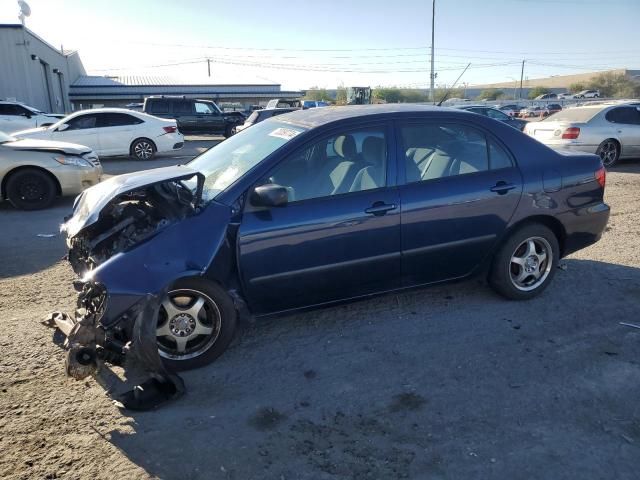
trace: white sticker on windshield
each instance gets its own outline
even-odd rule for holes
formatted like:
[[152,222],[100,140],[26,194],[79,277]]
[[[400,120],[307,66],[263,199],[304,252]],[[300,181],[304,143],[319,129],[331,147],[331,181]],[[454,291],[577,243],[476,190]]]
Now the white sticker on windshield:
[[288,140],[292,139],[300,133],[302,133],[298,131],[293,129],[280,127],[269,133],[269,136],[271,136]]

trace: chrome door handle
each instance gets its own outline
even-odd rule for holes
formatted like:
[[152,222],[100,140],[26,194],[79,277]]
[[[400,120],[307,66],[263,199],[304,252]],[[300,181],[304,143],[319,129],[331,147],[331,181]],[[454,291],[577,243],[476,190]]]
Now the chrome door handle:
[[389,211],[396,209],[398,207],[394,204],[387,204],[383,202],[375,202],[371,207],[365,209],[365,213],[380,216],[385,214]]

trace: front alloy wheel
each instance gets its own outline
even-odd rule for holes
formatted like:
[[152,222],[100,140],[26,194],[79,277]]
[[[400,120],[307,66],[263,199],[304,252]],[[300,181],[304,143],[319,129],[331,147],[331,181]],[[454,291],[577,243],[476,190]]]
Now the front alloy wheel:
[[236,323],[236,312],[233,302],[227,293],[217,285],[203,278],[187,278],[176,281],[162,301],[157,320],[156,333],[159,355],[166,366],[174,370],[184,370],[201,367],[213,361],[223,353],[232,341]]

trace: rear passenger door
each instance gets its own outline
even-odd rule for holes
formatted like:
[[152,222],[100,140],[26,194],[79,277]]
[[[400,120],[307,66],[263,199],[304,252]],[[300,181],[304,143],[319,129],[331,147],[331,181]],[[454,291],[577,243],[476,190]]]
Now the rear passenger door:
[[135,132],[136,126],[144,122],[140,118],[128,114],[111,112],[98,114],[97,124],[98,130],[98,138],[102,155],[128,155],[131,144],[135,138]]
[[176,119],[177,124],[179,129],[182,133],[187,132],[197,132],[197,120],[193,106],[193,101],[185,99],[176,99],[172,101],[172,118]]
[[355,128],[344,128],[310,142],[281,161],[259,184],[272,183],[288,187],[288,205],[271,208],[254,207],[248,201],[239,231],[239,262],[246,295],[252,311],[262,314],[345,299],[397,288],[400,284],[400,208],[397,187],[393,140],[388,124]]
[[401,178],[406,180],[400,188],[402,211],[401,215],[402,261],[403,282],[405,286],[430,283],[461,277],[471,273],[490,252],[504,231],[515,210],[522,192],[522,177],[512,157],[503,144],[491,135],[473,124],[443,121],[417,121],[398,124],[398,154]]

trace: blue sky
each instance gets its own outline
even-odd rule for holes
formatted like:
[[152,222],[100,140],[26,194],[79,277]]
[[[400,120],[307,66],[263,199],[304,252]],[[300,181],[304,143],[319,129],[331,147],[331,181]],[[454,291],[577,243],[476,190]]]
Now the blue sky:
[[[51,43],[78,50],[89,73],[114,75],[135,74],[162,75],[200,80],[207,78],[206,58],[212,59],[212,81],[242,83],[276,82],[290,88],[324,87],[333,88],[339,84],[350,85],[427,86],[429,79],[429,48],[431,37],[431,0],[364,1],[326,0],[322,1],[250,0],[229,1],[163,0],[27,0],[33,12],[26,25]],[[451,84],[469,61],[472,65],[461,81],[474,84],[515,79],[520,77],[520,62],[526,58],[525,77],[533,78],[615,68],[640,68],[640,0],[436,0],[436,58],[437,84]],[[15,0],[0,0],[0,23],[17,23],[18,6]]]

